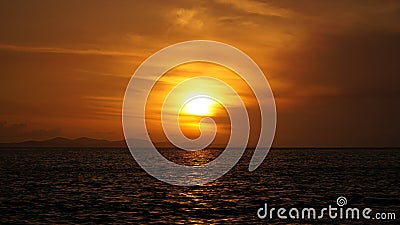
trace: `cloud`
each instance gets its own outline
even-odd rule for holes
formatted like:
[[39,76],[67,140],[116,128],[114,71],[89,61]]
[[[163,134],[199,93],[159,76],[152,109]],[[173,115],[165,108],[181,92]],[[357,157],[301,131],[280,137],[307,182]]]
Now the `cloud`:
[[[400,50],[399,43],[400,35],[399,15],[400,3],[395,1],[366,1],[362,3],[355,1],[311,1],[306,4],[300,1],[224,0],[209,1],[164,1],[155,3],[151,1],[129,2],[115,4],[111,2],[99,3],[93,8],[90,3],[56,3],[49,1],[44,4],[53,6],[45,8],[33,3],[18,5],[4,2],[1,24],[3,28],[0,36],[1,78],[0,98],[3,120],[22,121],[26,118],[33,123],[27,128],[25,123],[6,124],[7,129],[18,136],[24,131],[34,130],[32,124],[53,124],[71,136],[81,135],[87,136],[94,130],[111,130],[117,135],[121,135],[120,118],[121,101],[114,101],[114,97],[122,98],[130,76],[144,59],[161,48],[177,42],[194,39],[212,39],[230,44],[246,52],[263,69],[277,98],[278,120],[277,145],[379,145],[400,145],[398,137],[399,123],[399,66]],[[29,52],[50,54],[24,54]],[[126,57],[106,57],[102,56],[130,56]],[[0,133],[7,136],[7,132]]]
[[274,71],[275,76],[289,87],[285,89],[275,89],[276,96],[284,100],[296,103],[296,111],[292,105],[286,109],[278,104],[279,119],[278,124],[278,135],[275,143],[295,146],[301,143],[305,145],[326,146],[400,146],[398,137],[400,106],[399,74],[400,68],[398,61],[400,57],[400,31],[389,29],[377,29],[370,27],[355,29],[348,29],[326,33],[319,33],[315,31],[310,36],[298,49],[282,52],[279,58],[283,65]]
[[30,129],[27,123],[10,123],[6,121],[0,121],[0,142],[13,142],[26,140],[45,139],[54,137],[59,135],[61,130],[59,128],[51,129]]
[[204,24],[202,20],[198,17],[202,10],[200,9],[190,9],[180,8],[175,10],[175,23],[180,26],[184,27],[188,27],[196,29],[200,29],[202,28]]
[[99,55],[120,56],[134,56],[139,57],[138,53],[126,52],[116,51],[112,51],[97,49],[79,49],[63,48],[59,47],[37,46],[28,46],[16,45],[4,44],[0,44],[0,50],[14,51],[25,52],[48,53],[65,54],[69,54],[90,55]]
[[273,6],[265,2],[261,2],[253,0],[216,0],[217,3],[226,4],[234,7],[235,8],[248,13],[261,15],[264,16],[290,17],[292,17],[295,13],[292,11],[288,9]]
[[104,119],[108,120],[111,117],[115,117],[120,118],[122,113],[122,105],[123,99],[121,95],[121,97],[101,96],[85,96],[84,95],[83,100],[87,101],[87,104],[89,108],[92,112],[92,116],[97,118],[100,119]]
[[283,60],[290,61],[292,67],[281,68],[287,72],[281,75],[289,81],[295,82],[299,85],[327,87],[334,87],[341,92],[337,92],[340,96],[369,97],[373,96],[378,97],[386,97],[390,95],[399,97],[400,92],[397,85],[400,81],[398,74],[400,70],[400,66],[397,62],[400,57],[400,46],[398,42],[400,38],[400,32],[395,31],[373,30],[363,30],[359,31],[345,32],[333,34],[327,34],[312,38],[305,43],[304,47],[281,56]]

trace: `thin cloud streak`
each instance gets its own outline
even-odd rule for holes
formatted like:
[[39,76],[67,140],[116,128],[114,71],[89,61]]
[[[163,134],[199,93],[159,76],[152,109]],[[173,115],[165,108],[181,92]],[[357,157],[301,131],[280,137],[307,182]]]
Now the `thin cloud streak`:
[[104,50],[98,49],[78,49],[62,48],[58,47],[36,46],[24,46],[16,45],[4,44],[0,44],[0,50],[14,51],[23,52],[44,53],[68,54],[89,55],[95,55],[116,56],[127,56],[142,57],[136,53],[129,52],[113,51]]
[[264,2],[260,2],[251,0],[216,0],[217,3],[227,4],[245,12],[250,13],[266,16],[288,17],[292,17],[296,14],[292,11],[287,9],[271,6],[271,5]]

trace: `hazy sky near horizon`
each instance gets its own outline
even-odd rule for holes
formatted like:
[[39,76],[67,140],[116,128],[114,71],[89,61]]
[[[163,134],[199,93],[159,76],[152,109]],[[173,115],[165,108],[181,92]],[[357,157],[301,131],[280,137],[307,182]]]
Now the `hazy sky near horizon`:
[[121,111],[124,92],[131,76],[140,63],[153,53],[169,45],[186,40],[206,39],[224,42],[240,49],[252,57],[266,75],[274,93],[277,106],[277,127],[274,146],[400,146],[399,132],[400,128],[400,62],[400,1],[272,1],[240,0],[186,1],[180,0],[158,1],[0,1],[0,142],[19,141],[31,139],[43,139],[59,136],[74,138],[84,136],[106,139],[122,139]]

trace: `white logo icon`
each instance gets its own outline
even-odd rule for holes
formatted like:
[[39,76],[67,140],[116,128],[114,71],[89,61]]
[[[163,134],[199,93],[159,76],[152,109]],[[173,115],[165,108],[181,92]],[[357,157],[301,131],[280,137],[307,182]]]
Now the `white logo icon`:
[[[224,106],[230,118],[231,124],[231,134],[230,139],[224,151],[212,161],[200,166],[185,166],[170,161],[158,152],[150,139],[146,126],[145,115],[145,110],[148,97],[155,83],[169,70],[185,63],[196,62],[210,62],[228,68],[238,74],[248,85],[252,90],[256,98],[261,115],[261,127],[259,139],[249,165],[249,171],[253,171],[262,163],[268,152],[274,138],[276,122],[276,109],[272,91],[263,73],[254,61],[243,52],[229,45],[220,42],[200,40],[177,43],[157,52],[148,58],[137,68],[126,89],[123,107],[123,129],[125,138],[132,155],[140,166],[148,173],[159,180],[175,185],[190,186],[203,184],[214,181],[233,168],[240,159],[244,152],[248,143],[250,126],[248,113],[242,100],[235,90],[222,80],[211,78],[212,82],[222,85],[231,98],[240,106],[232,109],[216,96],[208,95],[206,90],[202,90],[203,94],[187,99],[180,109],[184,109],[186,104],[209,104],[214,101]],[[161,118],[165,135],[172,144],[181,149],[189,150],[188,146],[181,143],[190,143],[200,149],[205,148],[211,143],[215,135],[206,135],[201,133],[200,137],[193,140],[188,138],[180,132],[178,119],[180,115],[176,115],[176,124],[169,128],[164,123],[165,114],[162,110]],[[165,100],[167,102],[170,95],[181,86],[196,84],[196,78],[191,78],[182,82],[168,94]],[[201,112],[205,115],[201,122],[207,122],[215,125],[214,121],[207,116],[207,111]],[[145,144],[137,144],[138,139],[143,140]],[[239,125],[248,129],[236,129]]]

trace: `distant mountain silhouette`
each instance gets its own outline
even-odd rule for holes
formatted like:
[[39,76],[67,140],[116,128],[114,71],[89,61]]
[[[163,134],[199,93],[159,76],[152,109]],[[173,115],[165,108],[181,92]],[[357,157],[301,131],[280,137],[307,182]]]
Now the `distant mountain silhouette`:
[[[62,137],[57,137],[51,139],[40,141],[27,141],[11,143],[0,143],[0,147],[114,147],[118,148],[123,147],[127,147],[125,140],[116,141],[112,141],[101,139],[96,139],[85,137],[74,139],[70,139]],[[141,140],[134,140],[139,145],[143,145],[145,141]]]

